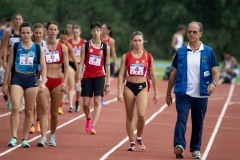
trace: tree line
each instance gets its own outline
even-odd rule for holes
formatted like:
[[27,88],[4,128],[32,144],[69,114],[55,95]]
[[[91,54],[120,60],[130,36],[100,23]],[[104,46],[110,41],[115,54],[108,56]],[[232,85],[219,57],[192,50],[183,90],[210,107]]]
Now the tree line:
[[[239,46],[240,29],[239,31],[240,21],[240,1],[236,0],[231,0],[231,2],[224,0],[167,0],[100,0],[70,0],[66,1],[54,0],[20,0],[0,0],[0,19],[10,17],[15,13],[20,13],[24,16],[24,20],[33,23],[40,22],[45,23],[51,20],[55,20],[59,23],[61,27],[64,27],[68,21],[72,21],[82,26],[82,37],[86,39],[90,39],[90,24],[94,21],[98,21],[109,24],[112,27],[113,35],[116,41],[117,54],[120,56],[128,51],[131,35],[134,31],[139,30],[143,32],[146,41],[145,48],[154,55],[155,58],[160,59],[170,59],[171,51],[171,39],[179,24],[187,24],[192,21],[198,21],[202,22],[204,28],[202,42],[212,47],[220,59],[225,49],[228,50],[240,61]],[[187,42],[187,38],[185,35],[185,39]]]

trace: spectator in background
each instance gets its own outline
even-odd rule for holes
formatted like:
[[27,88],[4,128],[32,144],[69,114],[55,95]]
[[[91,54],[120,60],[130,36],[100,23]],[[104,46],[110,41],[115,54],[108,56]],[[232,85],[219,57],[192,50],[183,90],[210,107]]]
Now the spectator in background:
[[219,84],[224,83],[233,83],[235,79],[238,75],[239,73],[238,64],[236,58],[232,56],[231,52],[229,51],[225,51],[224,54],[223,66],[221,70],[220,81],[219,79]]
[[177,32],[173,34],[175,35],[172,36],[171,44],[172,48],[173,51],[172,52],[172,59],[173,59],[178,49],[179,48],[183,46],[184,44],[184,36],[186,28],[185,25],[179,25],[178,28]]
[[66,29],[68,33],[68,40],[73,38],[73,28],[75,24],[74,22],[68,22],[66,25]]
[[192,154],[192,158],[199,159],[202,157],[200,151],[201,147],[202,137],[203,123],[207,108],[208,98],[215,90],[219,77],[218,70],[219,63],[213,50],[213,49],[203,44],[200,40],[202,36],[203,30],[202,24],[199,22],[192,22],[188,24],[187,34],[189,45],[179,48],[174,59],[172,64],[173,68],[169,79],[166,98],[166,102],[169,107],[172,103],[172,99],[171,92],[174,84],[174,92],[176,96],[176,100],[177,120],[175,127],[174,138],[174,153],[178,159],[182,159],[184,156],[184,151],[186,147],[185,132],[186,134],[186,126],[190,109],[191,109],[192,129],[190,147],[190,151]]

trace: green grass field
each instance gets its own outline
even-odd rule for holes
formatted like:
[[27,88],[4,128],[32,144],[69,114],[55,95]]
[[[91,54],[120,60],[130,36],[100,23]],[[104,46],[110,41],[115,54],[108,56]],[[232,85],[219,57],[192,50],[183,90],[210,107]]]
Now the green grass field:
[[[159,79],[163,79],[163,76],[165,72],[167,66],[170,65],[171,65],[171,61],[169,60],[158,60],[154,59],[155,69],[156,75],[158,80]],[[240,82],[240,76],[238,76],[236,82]],[[118,61],[120,65],[120,57],[118,60]],[[221,63],[219,68],[220,69],[221,67]],[[240,64],[239,65],[240,67]]]

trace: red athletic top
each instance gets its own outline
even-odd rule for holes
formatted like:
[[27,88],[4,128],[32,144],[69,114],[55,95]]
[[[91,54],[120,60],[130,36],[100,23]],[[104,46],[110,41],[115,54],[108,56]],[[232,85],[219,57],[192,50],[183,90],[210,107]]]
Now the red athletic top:
[[101,48],[96,48],[93,46],[91,41],[89,41],[89,47],[88,52],[85,58],[84,67],[83,78],[89,78],[103,76],[105,75],[104,65],[104,61],[103,46],[99,47]]
[[105,42],[109,47],[111,47],[110,36],[109,36],[107,40],[103,40],[101,37],[101,41]]
[[45,52],[46,63],[49,64],[62,64],[63,60],[63,56],[61,43],[59,42],[58,41],[58,45],[56,50],[49,50]]
[[68,41],[71,45],[72,46],[76,57],[80,57],[81,55],[81,49],[82,45],[87,41],[84,39],[80,38],[80,40],[78,44],[73,44],[72,39],[69,39]]
[[[148,53],[145,51],[143,52],[142,57],[138,58],[134,58],[131,51],[127,53],[126,54],[126,59],[127,59],[125,63],[126,63],[127,75],[128,76],[145,76],[147,75],[148,63]],[[128,59],[127,57],[128,55]]]

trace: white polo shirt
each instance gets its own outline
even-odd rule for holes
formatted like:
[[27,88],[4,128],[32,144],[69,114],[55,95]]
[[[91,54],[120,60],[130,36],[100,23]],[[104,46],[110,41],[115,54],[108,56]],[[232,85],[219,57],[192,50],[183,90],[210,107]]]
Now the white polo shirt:
[[204,50],[204,46],[201,41],[201,44],[199,48],[196,52],[193,52],[191,48],[188,43],[187,50],[187,87],[186,94],[192,97],[200,98],[204,98],[207,96],[200,96],[200,59],[201,51]]

